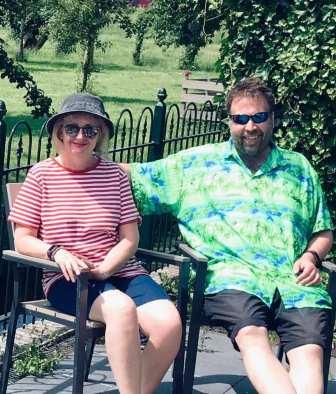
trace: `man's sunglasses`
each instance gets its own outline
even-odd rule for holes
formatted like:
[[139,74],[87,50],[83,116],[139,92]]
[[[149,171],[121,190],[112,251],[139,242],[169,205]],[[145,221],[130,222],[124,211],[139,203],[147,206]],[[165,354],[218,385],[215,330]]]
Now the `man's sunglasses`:
[[269,116],[269,112],[260,112],[252,115],[240,114],[234,115],[230,114],[229,116],[231,120],[235,123],[242,125],[244,125],[248,123],[251,118],[253,122],[257,124],[262,123],[267,121]]
[[87,138],[91,139],[95,138],[100,131],[102,129],[99,127],[90,125],[82,126],[82,127],[77,124],[68,124],[64,125],[64,130],[67,135],[72,138],[76,138],[79,133],[80,130],[82,130],[83,135]]

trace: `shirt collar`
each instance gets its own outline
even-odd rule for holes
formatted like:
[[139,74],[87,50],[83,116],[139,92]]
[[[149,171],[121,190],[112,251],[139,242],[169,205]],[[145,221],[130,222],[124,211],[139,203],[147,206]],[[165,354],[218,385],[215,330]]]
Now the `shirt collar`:
[[[258,171],[253,175],[270,172],[273,169],[281,165],[283,161],[283,154],[281,149],[277,147],[274,141],[271,141],[271,150],[266,160]],[[237,151],[231,137],[228,142],[228,149],[224,153],[224,158],[231,158],[238,162],[241,165],[246,167],[239,155]]]

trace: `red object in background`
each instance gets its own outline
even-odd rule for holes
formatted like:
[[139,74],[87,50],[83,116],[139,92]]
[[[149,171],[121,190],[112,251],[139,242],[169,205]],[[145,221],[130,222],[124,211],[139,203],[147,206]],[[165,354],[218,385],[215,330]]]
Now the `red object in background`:
[[128,3],[132,6],[146,8],[150,5],[151,1],[152,0],[132,0]]
[[150,4],[151,0],[139,0],[137,5],[144,8],[148,7]]
[[189,79],[189,76],[193,73],[189,70],[185,70],[184,69],[183,74],[185,78],[185,79]]

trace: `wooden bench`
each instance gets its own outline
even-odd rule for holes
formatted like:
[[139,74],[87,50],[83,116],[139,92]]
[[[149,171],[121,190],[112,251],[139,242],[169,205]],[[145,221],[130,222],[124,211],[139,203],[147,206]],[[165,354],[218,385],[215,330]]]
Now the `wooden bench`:
[[[217,105],[213,102],[216,96],[223,95],[224,91],[222,83],[216,79],[212,78],[202,78],[198,79],[185,77],[182,81],[181,106],[180,111],[181,117],[188,116],[189,111],[193,119],[196,111],[196,118],[198,119],[202,118],[207,119],[207,112],[214,110],[214,118],[216,118]],[[203,115],[201,114],[203,109]]]

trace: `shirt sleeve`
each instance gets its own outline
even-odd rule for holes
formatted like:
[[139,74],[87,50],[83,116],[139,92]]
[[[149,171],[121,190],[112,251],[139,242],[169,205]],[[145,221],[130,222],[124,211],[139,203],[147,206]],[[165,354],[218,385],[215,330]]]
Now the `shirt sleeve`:
[[315,214],[313,218],[314,222],[312,228],[312,234],[319,232],[328,230],[332,230],[334,226],[332,222],[330,213],[328,209],[325,197],[317,174],[315,170],[311,166],[311,173],[313,184],[313,196],[314,194],[313,200],[315,204],[314,210]]
[[18,224],[35,229],[39,229],[41,221],[41,211],[42,191],[41,186],[36,178],[30,170],[19,192],[12,208],[9,215],[8,220],[14,223]]
[[127,174],[122,173],[120,181],[120,189],[121,207],[120,220],[120,224],[124,224],[136,221],[140,223],[141,219],[134,202]]
[[133,194],[140,213],[144,215],[149,214],[160,214],[165,212],[169,212],[176,215],[178,213],[181,197],[182,189],[183,167],[182,158],[180,154],[176,154],[160,160],[148,163],[135,163],[131,164],[131,174]]

